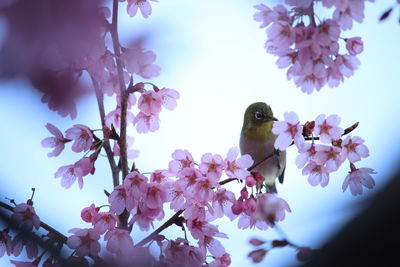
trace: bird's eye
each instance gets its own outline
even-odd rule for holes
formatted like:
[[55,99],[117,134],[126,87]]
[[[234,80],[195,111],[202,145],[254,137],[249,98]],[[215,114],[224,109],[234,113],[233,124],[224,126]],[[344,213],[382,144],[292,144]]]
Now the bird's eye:
[[255,114],[255,118],[258,120],[260,120],[264,118],[264,115],[260,112],[256,111]]

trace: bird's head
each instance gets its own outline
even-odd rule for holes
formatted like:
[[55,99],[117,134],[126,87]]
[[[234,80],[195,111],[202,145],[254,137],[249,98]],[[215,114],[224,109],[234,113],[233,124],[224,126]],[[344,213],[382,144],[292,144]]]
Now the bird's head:
[[244,121],[243,125],[244,127],[261,125],[267,122],[273,121],[277,121],[277,120],[273,115],[273,113],[270,106],[263,102],[257,102],[252,104],[246,109],[244,117]]

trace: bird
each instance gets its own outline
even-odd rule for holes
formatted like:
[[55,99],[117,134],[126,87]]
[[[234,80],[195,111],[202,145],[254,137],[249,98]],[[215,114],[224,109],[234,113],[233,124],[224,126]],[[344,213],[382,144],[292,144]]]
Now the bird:
[[[267,193],[277,193],[275,182],[276,178],[278,178],[279,182],[283,183],[286,164],[286,151],[280,151],[275,149],[274,144],[277,137],[272,131],[273,123],[278,120],[274,116],[271,107],[267,104],[263,102],[256,102],[247,107],[244,116],[243,124],[240,136],[240,151],[242,155],[248,154],[253,158],[255,167],[251,172],[261,174],[265,179],[264,185],[266,188]],[[257,163],[261,163],[258,166]]]

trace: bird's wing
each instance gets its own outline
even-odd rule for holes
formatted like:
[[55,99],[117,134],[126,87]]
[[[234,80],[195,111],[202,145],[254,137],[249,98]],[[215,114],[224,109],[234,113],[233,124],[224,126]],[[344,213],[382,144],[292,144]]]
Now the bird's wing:
[[286,167],[285,167],[282,172],[280,176],[278,178],[279,182],[282,184],[284,180],[284,176]]

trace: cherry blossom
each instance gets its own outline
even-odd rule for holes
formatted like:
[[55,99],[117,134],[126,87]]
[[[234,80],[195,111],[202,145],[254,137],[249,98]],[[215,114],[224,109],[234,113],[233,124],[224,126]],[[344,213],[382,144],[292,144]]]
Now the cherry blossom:
[[160,96],[155,91],[149,90],[144,92],[143,92],[140,97],[138,103],[138,107],[143,114],[146,115],[153,115],[151,114],[157,115],[161,110],[162,104],[162,100]]
[[147,115],[142,112],[139,112],[133,121],[133,124],[136,125],[136,129],[138,133],[143,133],[154,132],[158,130],[160,126],[159,124],[160,122],[158,115],[154,114]]
[[214,261],[208,264],[208,267],[226,267],[230,265],[231,264],[231,260],[230,255],[231,254],[225,253],[220,257],[215,257],[214,255]]
[[329,173],[325,166],[317,164],[315,161],[309,161],[309,162],[304,168],[302,172],[303,175],[309,175],[308,180],[308,181],[312,186],[316,186],[319,184],[323,187],[327,186],[329,182]]
[[285,217],[285,212],[292,212],[287,202],[281,198],[280,198],[273,194],[265,193],[267,194],[257,194],[257,207],[256,216],[266,221],[269,225],[273,226],[276,221],[282,221]]
[[169,110],[171,110],[175,109],[177,105],[177,101],[175,100],[178,100],[180,96],[179,92],[173,89],[167,88],[162,88],[162,89],[157,92],[157,93],[161,98],[163,107],[164,107]]
[[152,209],[161,208],[162,208],[163,204],[164,203],[169,201],[169,196],[167,192],[167,187],[164,185],[158,183],[152,182],[147,185],[147,191],[144,202],[145,202],[146,206]]
[[[149,79],[158,76],[160,71],[160,67],[153,64],[156,59],[155,53],[151,51],[146,51],[142,48],[138,47],[133,49],[126,49],[121,55],[121,60],[123,61],[126,68],[129,73],[136,74],[140,76],[145,79]],[[144,0],[137,0],[142,2]],[[147,3],[147,1],[144,2]]]
[[295,162],[297,167],[299,168],[303,168],[309,160],[313,159],[313,158],[316,153],[316,148],[315,150],[316,145],[313,143],[308,143],[304,142],[306,143],[302,143],[300,147],[298,149],[299,154],[296,158],[296,160]]
[[43,147],[50,147],[55,149],[52,152],[48,153],[48,157],[55,157],[59,155],[63,150],[65,146],[65,143],[71,141],[68,139],[64,138],[64,137],[61,131],[55,126],[52,124],[48,123],[47,122],[46,127],[50,133],[54,135],[54,137],[48,137],[42,140],[41,143]]
[[172,157],[173,159],[169,164],[169,171],[173,174],[179,175],[179,173],[183,170],[187,168],[193,168],[194,166],[194,161],[192,155],[186,150],[177,149],[172,153]]
[[137,201],[128,193],[126,188],[122,185],[118,185],[113,190],[108,198],[108,202],[110,203],[110,211],[116,214],[116,215],[120,215],[124,210],[131,211],[131,210],[136,208],[137,204]]
[[93,162],[89,157],[85,157],[72,165],[68,165],[60,167],[55,174],[55,178],[61,177],[61,186],[67,189],[77,180],[78,180],[78,184],[80,189],[82,189],[83,185],[83,176],[85,176],[94,171]]
[[19,225],[24,229],[30,231],[33,229],[31,228],[39,229],[40,225],[40,220],[38,216],[36,214],[34,207],[25,203],[21,203],[14,207],[12,216],[10,217]]
[[221,177],[223,169],[223,160],[221,156],[217,154],[213,155],[210,153],[205,153],[201,158],[201,162],[199,166],[199,170],[204,174],[206,174],[213,179],[217,180]]
[[10,232],[6,229],[5,229],[1,231],[0,232],[0,258],[4,256],[6,252],[9,257],[12,253],[12,248],[13,250],[11,236],[7,233]]
[[81,212],[81,216],[82,220],[89,223],[93,222],[94,217],[98,214],[98,208],[96,208],[94,204],[92,204],[88,207],[85,207]]
[[97,256],[100,250],[100,244],[98,240],[100,239],[100,234],[94,229],[87,229],[74,228],[68,231],[74,235],[69,236],[67,240],[67,244],[71,249],[75,249],[75,252],[78,257],[89,256]]
[[342,186],[343,192],[345,192],[349,186],[351,192],[354,196],[357,195],[361,195],[363,192],[363,186],[369,189],[371,189],[375,186],[375,182],[371,175],[376,173],[373,169],[369,168],[356,168],[352,164],[351,170],[345,179]]
[[349,161],[353,163],[358,161],[369,156],[369,151],[367,147],[363,144],[364,140],[358,136],[352,137],[349,135],[343,140],[342,145],[343,150],[342,151],[343,157],[347,157]]
[[107,232],[104,237],[104,240],[108,242],[106,246],[107,250],[118,255],[127,255],[132,252],[133,246],[133,242],[132,238],[127,230],[118,228],[116,228],[112,230]]
[[99,234],[103,234],[107,231],[112,230],[114,229],[118,219],[114,213],[108,212],[98,212],[93,219],[93,224],[94,228]]
[[66,137],[69,139],[74,140],[74,142],[72,146],[72,151],[77,152],[86,151],[90,149],[93,142],[93,135],[91,131],[87,126],[79,124],[75,124],[72,128],[66,130]]
[[325,118],[325,114],[321,114],[316,118],[315,123],[314,133],[318,135],[319,135],[320,141],[324,143],[330,143],[334,140],[340,139],[343,133],[344,133],[343,129],[338,126],[341,120],[339,116],[335,115],[331,115]]
[[[115,109],[107,114],[105,118],[105,123],[108,128],[112,128],[111,127],[113,124],[114,128],[118,129],[120,128],[121,114],[121,110],[119,106],[117,106],[116,109]],[[127,123],[132,123],[133,125],[135,121],[135,117],[133,113],[128,110],[127,109],[127,113],[126,117]]]
[[31,259],[37,256],[38,252],[38,246],[36,242],[27,236],[22,233],[21,233],[17,235],[16,235],[14,239],[12,241],[12,254],[15,256],[19,256],[24,248],[25,248],[26,252],[28,258]]
[[363,43],[360,37],[355,37],[347,39],[346,40],[346,48],[348,51],[350,55],[354,56],[359,54],[363,52]]
[[124,180],[124,184],[123,184],[126,189],[132,197],[138,200],[140,199],[146,194],[148,186],[147,181],[147,177],[137,171],[133,171],[127,175]]
[[233,215],[231,209],[232,206],[235,201],[235,196],[233,192],[229,191],[224,188],[221,188],[217,190],[213,196],[212,203],[212,207],[214,211],[214,215],[219,218],[224,216],[225,215],[231,218],[232,218]]
[[[132,17],[136,15],[138,8],[144,18],[148,18],[151,14],[152,12],[152,8],[149,1],[151,1],[149,0],[126,0],[128,1],[127,10],[128,14]],[[157,0],[151,0],[152,1],[158,2],[157,1]]]
[[317,145],[316,148],[316,153],[314,159],[316,163],[320,165],[324,165],[325,164],[326,169],[328,172],[332,172],[338,170],[338,169],[343,162],[343,157],[341,153],[341,149],[339,147],[322,145]]
[[303,130],[298,118],[297,114],[294,112],[285,112],[284,115],[285,121],[275,121],[272,130],[274,134],[278,135],[274,145],[276,149],[278,149],[282,151],[287,149],[291,144],[293,140],[298,148],[304,141],[304,138],[302,134]]
[[251,157],[250,155],[244,155],[238,158],[237,158],[239,154],[239,149],[236,147],[232,147],[234,148],[229,149],[226,159],[224,161],[224,169],[227,176],[233,178],[244,180],[251,173],[246,169],[252,166],[254,162]]

